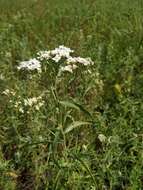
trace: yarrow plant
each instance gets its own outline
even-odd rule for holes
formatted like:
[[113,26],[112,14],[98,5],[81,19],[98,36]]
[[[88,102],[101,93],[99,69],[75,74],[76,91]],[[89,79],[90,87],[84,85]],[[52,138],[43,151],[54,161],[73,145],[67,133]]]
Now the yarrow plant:
[[[0,0],[0,54],[1,58],[0,63],[0,190],[83,190],[143,190],[143,63],[143,40],[142,36],[143,24],[143,16],[142,12],[143,6],[143,0],[130,0],[118,1],[96,0],[96,6],[93,0],[77,1],[69,1],[65,0],[59,1],[33,0],[28,0],[21,5],[19,0],[8,1]],[[72,46],[56,45],[61,40],[67,44],[72,44]],[[43,49],[39,47],[48,47]]]
[[[75,57],[73,54],[74,50],[71,49],[62,45],[52,50],[46,50],[37,52],[36,56],[28,61],[22,61],[17,68],[19,70],[31,71],[36,71],[40,72],[39,78],[36,77],[37,82],[35,83],[33,79],[28,81],[27,79],[29,88],[35,88],[39,82],[45,85],[45,90],[50,90],[50,88],[54,88],[62,97],[70,96],[74,97],[79,92],[83,95],[85,99],[88,99],[88,95],[91,97],[92,93],[97,94],[97,91],[102,91],[103,83],[101,79],[97,70],[95,71],[93,67],[94,63],[90,57],[84,58],[79,56]],[[41,108],[44,103],[43,101],[39,103],[39,98],[34,97],[32,98],[26,98],[22,101],[17,101],[14,106],[15,108],[19,108],[20,112],[24,112],[23,105],[26,107],[35,107],[37,111]],[[68,72],[70,75],[63,74]],[[89,77],[85,77],[87,74]],[[31,87],[29,85],[31,83]],[[32,95],[28,95],[28,97],[30,96]]]
[[71,55],[74,51],[69,48],[62,45],[58,46],[60,47],[53,49],[55,50],[44,51],[40,51],[37,53],[37,57],[29,60],[30,61],[22,61],[18,67],[17,68],[18,70],[22,70],[24,69],[32,71],[34,70],[41,71],[41,65],[42,61],[47,61],[49,62],[50,60],[55,62],[56,63],[60,63],[63,58],[63,61],[60,66],[59,72],[67,72],[71,73],[80,66],[79,64],[86,66],[93,65],[94,63],[90,58],[74,57]]
[[[93,68],[94,62],[89,57],[85,58],[77,56],[77,57],[73,56],[74,50],[71,49],[62,45],[53,50],[45,51],[39,51],[36,55],[36,57],[31,59],[27,61],[22,61],[17,67],[18,71],[26,71],[29,73],[33,73],[31,72],[36,71],[41,74],[32,78],[32,74],[28,81],[26,76],[25,86],[22,85],[23,91],[23,95],[20,93],[16,93],[15,90],[11,90],[7,89],[3,91],[3,95],[6,95],[9,100],[10,104],[10,108],[14,109],[16,112],[25,113],[29,113],[35,111],[39,111],[45,104],[44,98],[46,98],[47,90],[53,94],[50,89],[54,89],[59,96],[59,97],[66,98],[70,96],[75,98],[79,92],[81,97],[83,96],[85,102],[89,102],[89,97],[93,96],[94,102],[98,99],[97,93],[98,94],[102,93],[103,89],[103,82],[100,78],[99,72]],[[30,95],[31,88],[36,92],[39,84],[43,84],[45,85],[42,90],[41,95],[42,96]],[[70,75],[63,74],[68,72]],[[24,72],[25,77],[26,72]],[[96,94],[96,96],[91,95]],[[84,76],[88,75],[88,77]]]

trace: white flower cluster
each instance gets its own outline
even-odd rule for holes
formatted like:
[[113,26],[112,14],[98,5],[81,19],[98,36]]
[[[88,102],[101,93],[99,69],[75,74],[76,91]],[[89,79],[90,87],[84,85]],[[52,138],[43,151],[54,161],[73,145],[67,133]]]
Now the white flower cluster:
[[37,104],[37,102],[39,106],[40,104],[40,108],[44,103],[42,100],[42,98],[40,95],[39,97],[35,97],[26,99],[24,99],[24,105],[26,106],[30,106],[30,107]]
[[36,70],[40,72],[41,72],[41,66],[40,61],[34,58],[35,59],[31,59],[28,61],[22,61],[18,67],[16,68],[19,70],[25,70],[23,69],[28,70],[32,70],[30,71]]
[[2,94],[8,97],[9,99],[10,97],[9,103],[10,103],[12,107],[16,108],[16,109],[20,111],[18,112],[24,113],[25,108],[29,108],[27,109],[31,108],[37,110],[38,112],[43,105],[44,107],[44,103],[45,103],[43,99],[44,92],[41,96],[28,98],[23,99],[21,96],[17,96],[15,91],[12,89],[6,89],[0,94]]
[[14,105],[14,107],[18,109],[20,111],[18,112],[24,113],[24,107],[30,108],[34,108],[35,110],[39,111],[42,106],[44,105],[44,101],[43,101],[41,96],[37,97],[27,98],[22,100],[18,100]]
[[74,71],[78,66],[74,64],[70,65],[62,66],[61,65],[60,72],[68,71],[67,72],[73,73],[73,69]]
[[51,54],[50,56],[51,52],[49,51],[41,51],[37,53],[38,57],[36,58],[39,59],[41,61],[45,60],[49,60],[51,58]]
[[62,45],[58,46],[60,47],[53,49],[55,50],[47,51],[41,51],[37,53],[38,57],[37,58],[42,61],[43,60],[48,60],[50,59],[56,62],[57,63],[63,58],[69,58],[70,54],[71,53],[75,52],[69,48]]
[[70,54],[71,53],[75,52],[69,48],[68,48],[64,46],[59,46],[58,48],[54,48],[56,49],[51,51],[51,55],[55,56],[52,58],[55,62],[59,62],[61,59],[62,58],[69,58]]
[[90,59],[92,58],[88,58],[76,57],[69,57],[67,60],[68,65],[69,64],[74,63],[80,63],[84,65],[85,66],[92,65],[95,63]]
[[62,45],[58,46],[60,47],[53,49],[55,50],[45,51],[39,51],[37,54],[37,58],[31,59],[29,61],[25,61],[21,62],[19,66],[17,67],[19,70],[23,69],[32,70],[36,70],[41,71],[41,61],[45,60],[47,61],[51,60],[57,63],[63,58],[65,59],[63,63],[65,63],[65,66],[61,65],[60,69],[60,73],[66,71],[72,73],[78,66],[78,64],[82,64],[84,66],[92,65],[94,64],[91,58],[73,57],[71,55],[74,51],[69,48]]
[[72,73],[73,73],[73,71],[79,67],[81,65],[86,66],[93,65],[94,64],[92,60],[90,59],[92,58],[88,58],[76,57],[71,57],[71,56],[67,58],[67,62],[66,60],[67,65],[63,66],[61,66],[60,71],[60,73],[66,71]]
[[76,57],[68,57],[67,62],[66,61],[67,65],[66,66],[62,66],[60,69],[60,72],[67,71],[71,73],[77,68],[78,68],[79,64],[78,66],[78,63],[84,66],[93,65],[94,64],[92,60],[90,59],[92,58],[88,58]]
[[16,94],[13,90],[5,89],[2,93],[2,94],[7,96],[11,95],[14,96]]
[[91,59],[91,58],[74,57],[71,56],[71,53],[75,52],[69,48],[62,45],[60,46],[59,47],[54,49],[55,50],[47,51],[42,51],[38,52],[38,59],[41,60],[50,60],[50,59],[56,62],[57,63],[63,58],[67,59],[65,61],[66,65],[60,67],[60,73],[63,72],[68,72],[72,73],[78,66],[78,63],[83,65],[84,66],[92,65],[94,64],[92,60]]

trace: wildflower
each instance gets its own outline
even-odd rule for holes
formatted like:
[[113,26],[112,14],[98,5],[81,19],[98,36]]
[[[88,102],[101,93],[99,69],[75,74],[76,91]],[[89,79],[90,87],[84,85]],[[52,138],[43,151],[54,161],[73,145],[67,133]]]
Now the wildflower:
[[74,71],[77,67],[77,65],[73,64],[74,65],[70,65],[62,66],[60,69],[61,72],[67,71],[68,72],[73,73],[73,69]]
[[15,108],[18,108],[20,106],[21,102],[19,101],[17,101],[14,105]]
[[93,65],[94,64],[92,60],[90,59],[92,58],[88,58],[76,57],[69,57],[67,60],[68,65],[69,64],[74,63],[80,63],[84,65],[85,66],[89,65]]
[[37,53],[38,57],[37,58],[41,61],[45,60],[49,60],[51,57],[50,53],[51,55],[51,51],[41,51]]
[[19,110],[19,112],[24,113],[24,111],[22,107],[20,107]]
[[61,60],[61,56],[57,54],[56,56],[51,59],[57,63]]
[[55,62],[57,62],[62,58],[69,58],[70,57],[70,53],[71,53],[74,51],[72,50],[71,49],[66,47],[62,45],[60,46],[59,47],[54,49],[54,50],[51,51],[51,55],[56,57],[52,58]]
[[19,70],[23,69],[30,70],[34,70],[41,71],[41,67],[40,63],[37,59],[33,58],[35,59],[31,59],[28,61],[22,61],[18,67],[16,68]]
[[99,133],[98,138],[101,142],[105,142],[106,140],[106,136],[102,134],[100,134]]
[[44,101],[42,101],[42,97],[40,95],[39,97],[35,97],[24,99],[24,106],[34,107],[37,111],[38,110],[44,105]]
[[10,93],[10,91],[11,90],[7,89],[3,91],[2,94],[7,95],[11,94]]
[[32,106],[32,105],[37,103],[38,99],[35,97],[32,98],[24,99],[24,105],[27,106]]
[[35,108],[38,112],[40,109],[44,104],[44,102],[39,102],[35,107]]
[[5,96],[13,95],[13,97],[16,93],[12,90],[7,89],[3,91],[2,94],[7,95]]

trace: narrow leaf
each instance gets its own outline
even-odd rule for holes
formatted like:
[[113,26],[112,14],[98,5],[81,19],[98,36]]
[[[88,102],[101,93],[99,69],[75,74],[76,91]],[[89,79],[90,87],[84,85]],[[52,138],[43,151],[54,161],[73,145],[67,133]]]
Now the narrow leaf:
[[80,110],[78,106],[77,107],[74,103],[67,101],[59,101],[60,104],[66,107],[75,108],[73,109]]
[[68,133],[77,127],[84,125],[88,125],[92,123],[89,122],[76,121],[74,122],[67,127],[64,132],[65,134]]

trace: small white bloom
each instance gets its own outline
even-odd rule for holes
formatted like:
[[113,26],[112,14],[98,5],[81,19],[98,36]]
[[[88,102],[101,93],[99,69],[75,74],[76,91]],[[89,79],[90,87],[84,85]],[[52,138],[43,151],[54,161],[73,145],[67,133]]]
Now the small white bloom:
[[67,62],[68,64],[73,63],[80,63],[84,65],[85,66],[89,65],[93,65],[94,64],[92,60],[90,59],[92,58],[88,58],[76,57],[69,57],[67,60]]
[[28,100],[26,99],[24,99],[24,105],[27,106],[28,104]]
[[9,95],[13,95],[13,97],[16,93],[12,90],[7,89],[5,90],[1,93],[8,96]]
[[39,105],[36,105],[35,108],[38,112],[40,108]]
[[77,57],[76,59],[78,63],[80,63],[84,65],[85,66],[93,64],[90,58],[85,58]]
[[11,94],[10,93],[10,91],[11,90],[7,89],[3,91],[2,94],[7,95]]
[[36,106],[35,104],[35,108],[38,112],[40,109],[44,104],[43,100],[42,102],[39,102]]
[[41,51],[37,53],[38,57],[37,58],[42,61],[43,60],[49,60],[51,58],[51,54],[50,56],[51,52],[49,51]]
[[68,65],[69,64],[73,63],[77,63],[76,57],[69,57],[67,60]]
[[100,134],[99,133],[98,138],[101,142],[105,142],[106,140],[106,136],[102,134]]
[[68,72],[73,73],[73,69],[74,70],[78,67],[75,65],[65,65],[67,66],[62,66],[60,69],[61,72],[67,71]]
[[71,55],[69,54],[73,52],[73,50],[70,50],[72,49],[66,47],[62,45],[60,46],[57,48],[56,48],[53,50],[51,52],[52,55],[61,57],[62,59],[62,57],[67,58]]
[[42,101],[42,97],[40,95],[39,97],[35,97],[24,99],[24,105],[27,106],[35,108],[37,111],[44,105],[44,101]]
[[23,69],[30,70],[36,70],[41,71],[41,64],[40,63],[37,59],[33,58],[35,59],[31,59],[28,61],[22,61],[18,67],[16,68],[19,70]]
[[24,113],[24,111],[22,107],[20,107],[19,110],[19,112]]
[[27,106],[31,106],[36,103],[37,103],[37,98],[35,97],[32,98],[24,99],[24,105]]
[[57,63],[61,60],[62,57],[61,56],[57,54],[56,56],[51,59]]
[[19,102],[16,102],[14,105],[15,108],[18,108],[19,106]]
[[38,106],[41,107],[45,104],[44,103],[43,101],[41,102],[39,102]]

